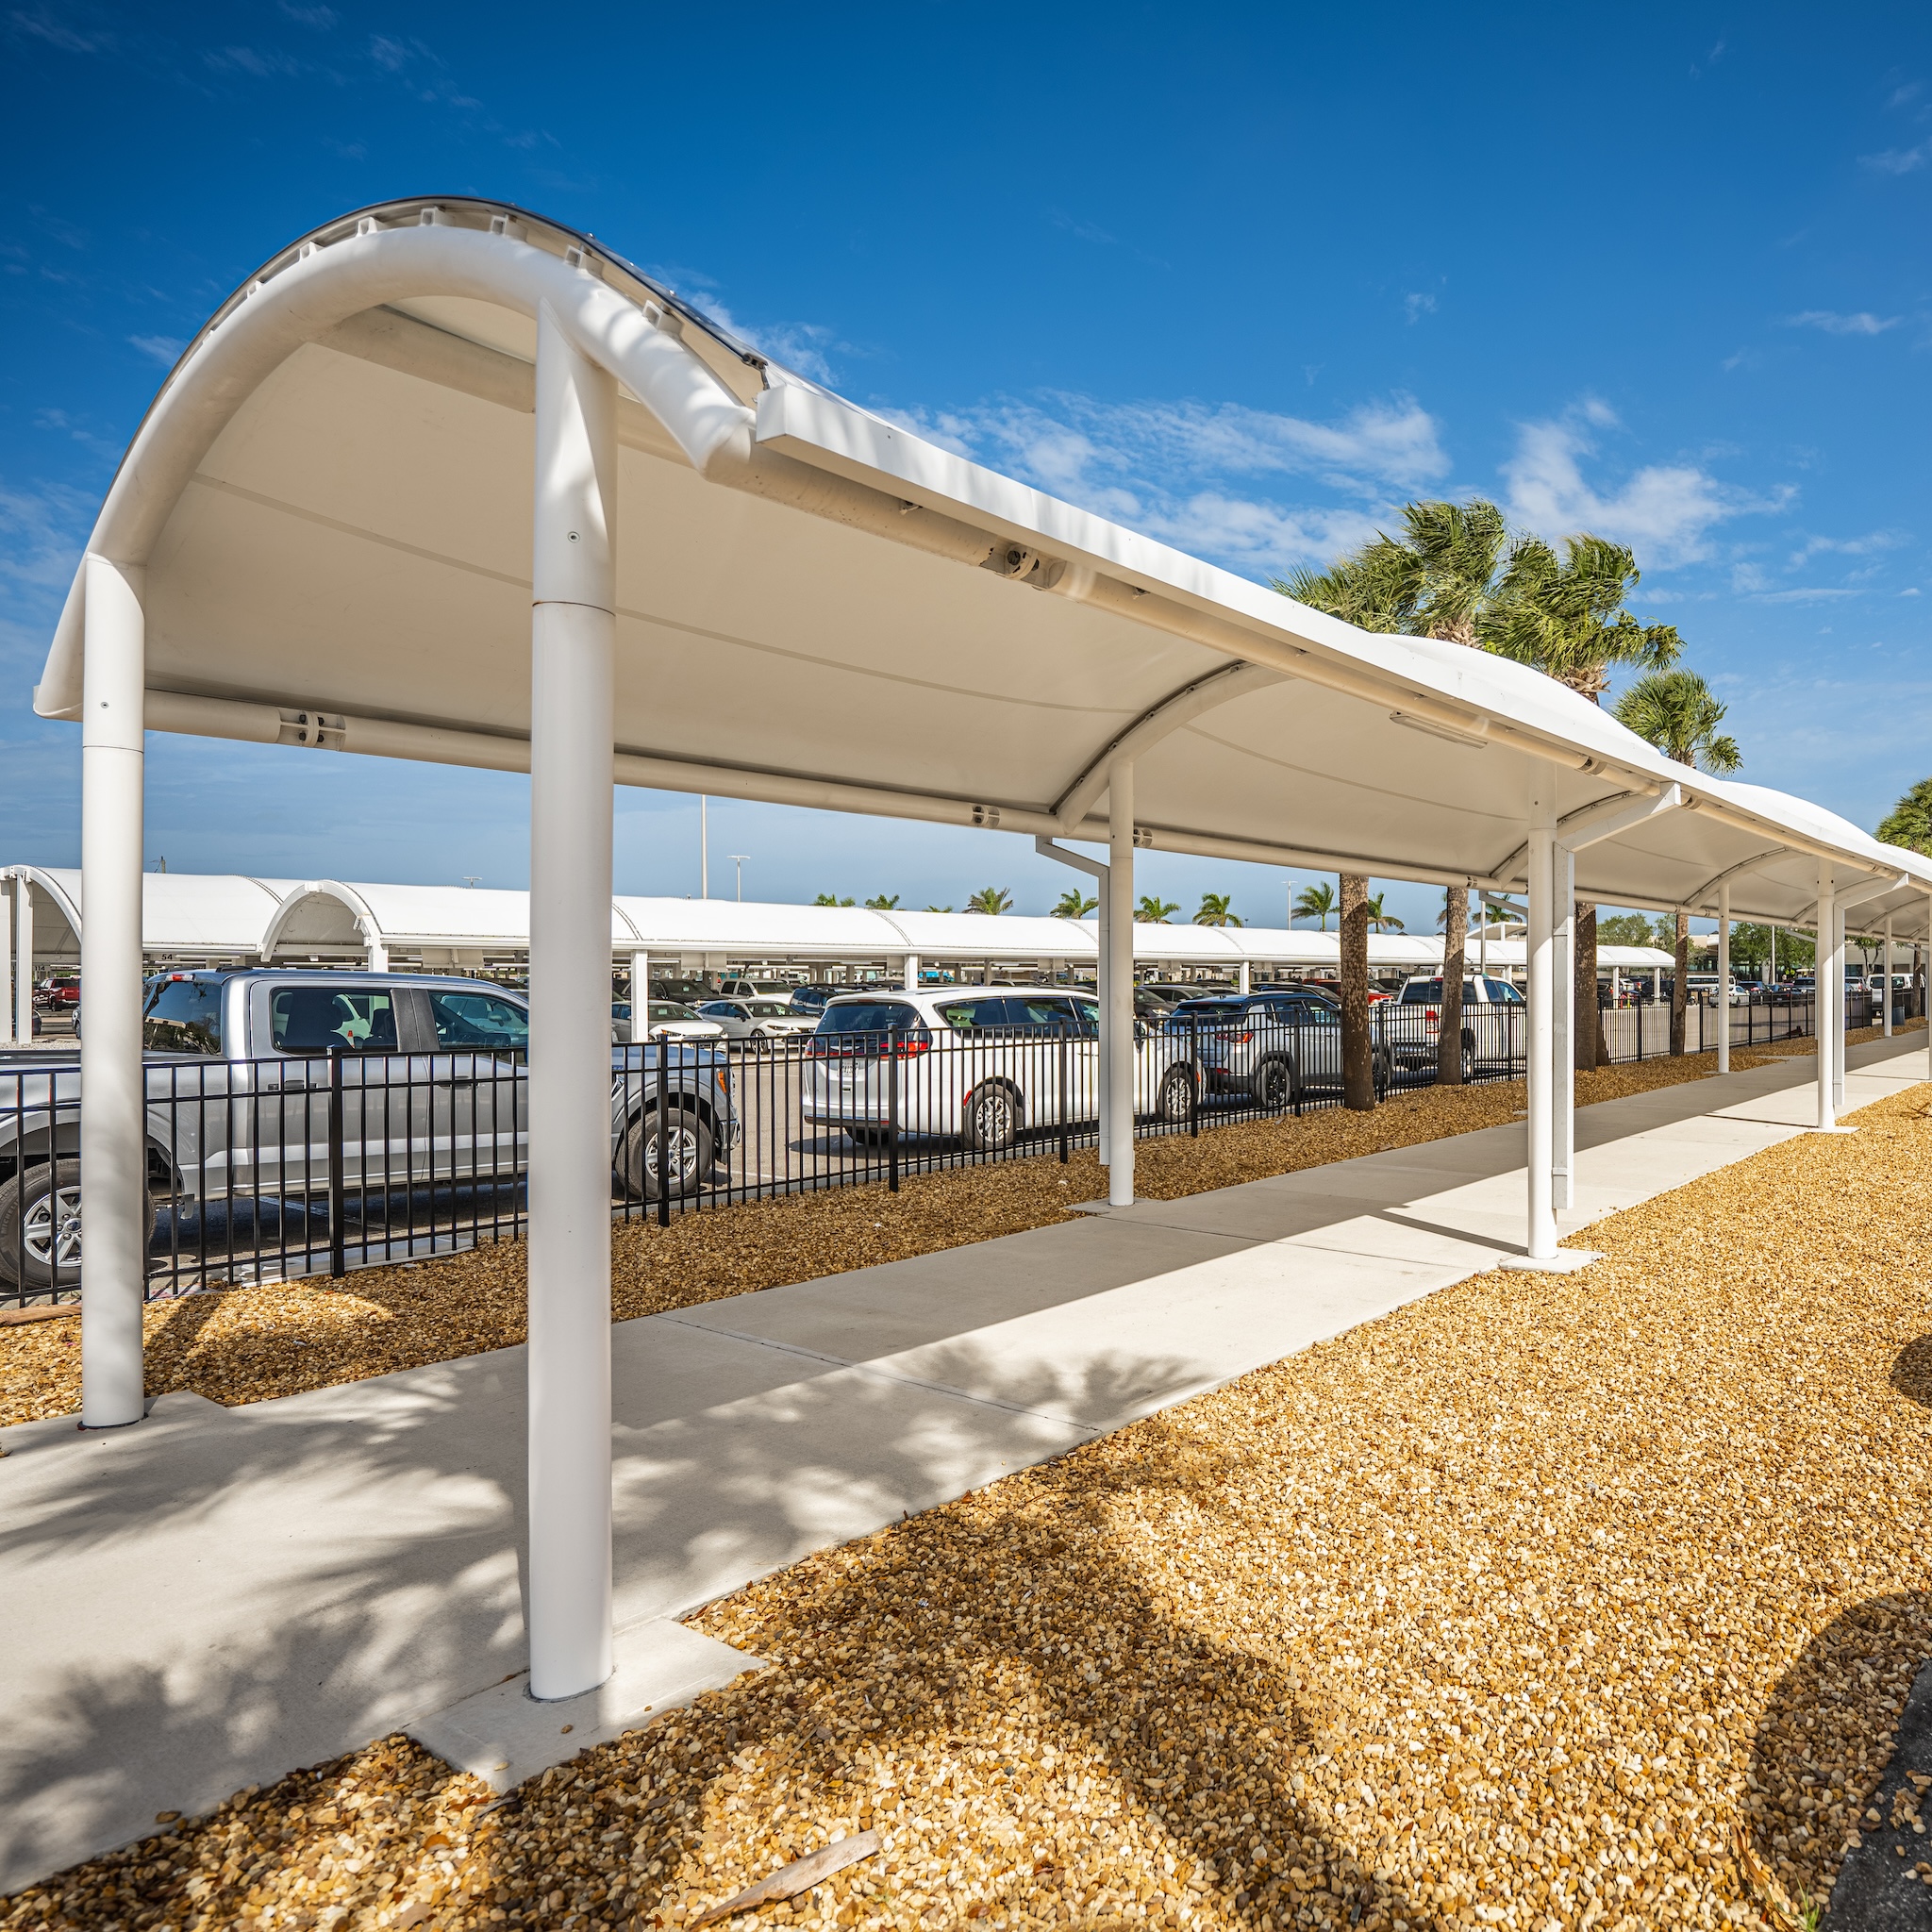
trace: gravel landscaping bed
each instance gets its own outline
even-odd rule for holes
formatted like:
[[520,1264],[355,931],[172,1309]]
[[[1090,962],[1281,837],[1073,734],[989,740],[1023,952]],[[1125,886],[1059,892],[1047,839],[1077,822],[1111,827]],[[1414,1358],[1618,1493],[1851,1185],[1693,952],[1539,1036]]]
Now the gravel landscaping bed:
[[773,1666],[530,1782],[504,1805],[398,1738],[252,1794],[0,1904],[0,1925],[89,1927],[690,1926],[741,1888],[841,1835],[877,1831],[879,1851],[762,1918],[787,1925],[1654,1927],[1804,1924],[1857,1835],[1923,1863],[1907,1804],[1870,1811],[1907,1690],[1932,1650],[1924,1534],[1932,1489],[1932,1130],[1924,1086],[1862,1112],[1857,1136],[1796,1139],[1593,1226],[1604,1259],[1577,1277],[1479,1276],[975,1494],[753,1584],[691,1620]]
[[[339,1287],[319,1278],[196,1293],[151,1305],[145,1316],[147,1393],[188,1390],[230,1407],[518,1344],[525,1339],[525,1243],[515,1240],[417,1264],[357,1270]],[[908,1177],[896,1197],[882,1185],[853,1187],[680,1215],[668,1229],[635,1222],[613,1230],[613,1319],[622,1320],[987,1240],[1068,1219],[1071,1205],[1105,1194],[1105,1174],[1089,1149],[1063,1167],[1049,1156]],[[1524,1105],[1521,1081],[1399,1093],[1366,1115],[1333,1108],[1139,1142],[1136,1191],[1145,1198],[1169,1199],[1509,1123]],[[74,1412],[79,1406],[79,1323],[75,1315],[0,1329],[0,1425]],[[1577,1076],[1579,1106],[1711,1075],[1714,1054],[1613,1066]],[[1736,1069],[1812,1051],[1802,1039],[1732,1056]]]

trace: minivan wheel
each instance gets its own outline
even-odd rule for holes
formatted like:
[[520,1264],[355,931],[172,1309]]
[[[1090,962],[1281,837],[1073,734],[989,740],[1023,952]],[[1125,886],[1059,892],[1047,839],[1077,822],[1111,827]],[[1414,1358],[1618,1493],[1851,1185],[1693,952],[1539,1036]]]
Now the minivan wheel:
[[842,1130],[854,1146],[865,1150],[874,1150],[889,1145],[891,1127],[847,1124]]
[[[653,1108],[631,1123],[624,1141],[621,1174],[630,1198],[659,1199],[664,1192],[664,1170],[668,1169],[669,1193],[675,1198],[697,1191],[713,1166],[713,1141],[710,1129],[693,1111],[674,1108],[665,1117]],[[663,1146],[660,1151],[660,1120]]]
[[[0,1187],[0,1281],[28,1295],[79,1288],[81,1257],[80,1160],[70,1157],[33,1165]],[[157,1208],[152,1196],[144,1194],[145,1232],[152,1239]]]
[[971,1150],[984,1152],[1001,1152],[1012,1145],[1020,1131],[1021,1118],[1019,1099],[1010,1088],[994,1081],[976,1090],[968,1099],[965,1113],[964,1141]]
[[1195,1098],[1195,1078],[1191,1069],[1182,1064],[1169,1069],[1162,1080],[1158,1104],[1159,1118],[1168,1124],[1184,1124],[1191,1119]]

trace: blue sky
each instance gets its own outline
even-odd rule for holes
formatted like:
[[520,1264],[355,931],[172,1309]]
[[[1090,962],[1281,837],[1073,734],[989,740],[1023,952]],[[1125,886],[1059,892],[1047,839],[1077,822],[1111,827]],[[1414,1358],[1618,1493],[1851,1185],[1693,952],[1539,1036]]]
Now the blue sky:
[[[1932,383],[1932,18],[1922,8],[497,8],[266,3],[163,8],[29,4],[0,18],[0,858],[77,860],[78,737],[32,719],[28,696],[64,587],[117,457],[178,346],[258,260],[321,219],[394,194],[500,194],[595,232],[784,358],[998,465],[1256,577],[1330,558],[1413,494],[1488,493],[1546,535],[1589,527],[1633,544],[1644,573],[1636,610],[1674,624],[1724,701],[1751,778],[1801,790],[1868,825],[1932,765],[1926,407]],[[524,780],[158,737],[149,740],[149,856],[178,869],[520,885],[527,878]],[[1041,910],[1065,881],[1023,841],[714,802],[712,891],[728,892],[737,852],[750,898],[886,892],[945,905],[990,882]],[[695,801],[620,791],[616,863],[623,891],[697,891]],[[1191,911],[1203,890],[1230,890],[1250,922],[1278,923],[1291,880],[1276,871],[1152,856],[1143,880]],[[1429,924],[1439,895],[1398,887],[1391,904]]]

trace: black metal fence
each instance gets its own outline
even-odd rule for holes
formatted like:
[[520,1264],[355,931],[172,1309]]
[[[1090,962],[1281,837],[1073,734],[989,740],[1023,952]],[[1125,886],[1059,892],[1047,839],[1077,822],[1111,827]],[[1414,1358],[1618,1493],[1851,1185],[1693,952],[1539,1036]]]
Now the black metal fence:
[[[151,1296],[417,1259],[521,1234],[527,1215],[528,1070],[516,1056],[482,1052],[413,1055],[342,1052],[310,1058],[156,1061],[147,1067]],[[613,1049],[610,1099],[612,1210],[625,1222],[868,1181],[896,1190],[903,1176],[1013,1158],[1070,1156],[1096,1142],[1104,1077],[1097,1037],[1074,1026],[1015,1026],[848,1033],[718,1046],[655,1045]],[[1341,1029],[1333,1008],[1310,998],[1281,1014],[1186,1012],[1137,1027],[1134,1060],[1136,1136],[1198,1135],[1223,1125],[1336,1105],[1341,1100]],[[79,1283],[79,1068],[67,1058],[36,1052],[0,1059],[0,1303],[26,1305],[75,1296]],[[1374,1082],[1384,1095],[1435,1081],[1441,1023],[1436,1008],[1389,1002],[1373,1008]],[[1464,1007],[1461,1072],[1471,1081],[1522,1077],[1527,1042],[1527,1008],[1517,1003]],[[1725,1017],[1739,1047],[1808,1033],[1812,1004],[1805,997],[1688,1008],[1686,1051],[1707,1051]],[[1612,1058],[1650,1058],[1670,1051],[1669,1008],[1653,1005],[1604,1011]],[[1847,1027],[1869,1024],[1876,998],[1848,997]]]

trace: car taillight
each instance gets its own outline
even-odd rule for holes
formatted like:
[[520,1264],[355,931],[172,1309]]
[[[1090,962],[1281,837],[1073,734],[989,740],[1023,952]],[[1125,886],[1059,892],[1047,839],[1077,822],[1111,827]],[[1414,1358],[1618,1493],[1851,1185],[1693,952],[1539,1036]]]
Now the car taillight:
[[1242,1031],[1239,1037],[1239,1043],[1245,1044],[1252,1042],[1256,1035],[1251,1028]]
[[906,1038],[895,1041],[893,1048],[894,1057],[902,1060],[928,1053],[931,1049],[930,1039]]
[[1432,1022],[1439,1022],[1441,1018],[1441,1008],[1431,1007],[1425,1009],[1425,1018]]

